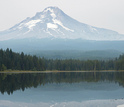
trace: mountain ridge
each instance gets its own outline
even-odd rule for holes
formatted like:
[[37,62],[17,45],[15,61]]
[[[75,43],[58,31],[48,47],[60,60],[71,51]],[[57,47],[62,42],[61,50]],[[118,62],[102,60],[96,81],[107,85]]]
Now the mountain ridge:
[[57,7],[47,7],[41,12],[36,13],[36,15],[30,18],[29,17],[17,24],[9,29],[2,32],[0,32],[0,41],[19,39],[29,39],[33,38],[40,39],[46,38],[55,39],[77,39],[88,40],[105,41],[109,41],[124,40],[124,36],[123,34],[119,34],[118,32],[102,28],[100,28],[88,25],[80,22],[72,18],[66,14],[60,9]]

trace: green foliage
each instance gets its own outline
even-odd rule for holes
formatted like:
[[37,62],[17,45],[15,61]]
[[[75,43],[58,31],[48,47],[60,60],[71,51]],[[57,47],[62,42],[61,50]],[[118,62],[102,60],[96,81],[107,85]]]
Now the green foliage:
[[124,55],[120,55],[120,56],[117,60],[117,58],[114,60],[87,60],[69,59],[51,59],[39,58],[36,56],[26,55],[22,52],[21,54],[13,52],[12,50],[7,48],[5,51],[1,49],[0,52],[0,71],[7,70],[5,69],[18,70],[27,70],[38,71],[51,70],[68,71],[79,71],[84,70],[88,71],[102,70],[124,70]]
[[124,70],[124,55],[120,55],[119,58],[116,63],[116,69],[119,70]]
[[44,62],[40,60],[43,60],[40,58],[35,57],[37,56],[24,55],[23,51],[21,54],[13,52],[12,51],[12,50],[7,48],[6,51],[5,51],[1,49],[0,52],[0,70],[2,71],[7,69],[18,70],[38,70],[36,71],[41,70],[39,71],[46,70],[43,68],[46,68],[42,66],[46,65],[42,63]]
[[3,63],[1,66],[1,71],[7,70],[6,69],[6,67]]

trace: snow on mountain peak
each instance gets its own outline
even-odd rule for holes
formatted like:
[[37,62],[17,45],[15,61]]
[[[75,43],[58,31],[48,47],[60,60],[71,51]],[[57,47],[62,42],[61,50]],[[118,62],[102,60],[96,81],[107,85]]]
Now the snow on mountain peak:
[[[74,32],[74,30],[69,28],[63,24],[58,15],[59,15],[63,12],[57,7],[49,7],[45,9],[42,12],[38,12],[34,17],[30,18],[27,19],[23,21],[17,26],[15,26],[17,27],[12,29],[14,30],[18,29],[20,31],[24,29],[24,28],[28,30],[22,34],[25,35],[33,31],[35,30],[33,29],[38,29],[40,30],[38,31],[40,32],[44,31],[43,32],[51,35],[55,37],[57,37],[58,33],[60,36],[60,34],[65,35],[63,31],[59,30],[62,29],[63,29],[68,32]],[[44,24],[44,26],[45,27],[41,28],[40,29],[39,28],[39,26],[43,26]],[[54,32],[54,34],[51,33]]]
[[[54,38],[58,38],[75,39],[79,39],[79,38],[87,40],[124,40],[124,39],[123,35],[118,34],[117,32],[106,29],[99,28],[82,23],[81,23],[77,21],[65,14],[62,10],[57,7],[47,7],[41,12],[36,13],[36,14],[34,17],[25,19],[25,20],[11,28],[5,32],[3,33],[7,35],[7,36],[2,35],[2,37],[0,33],[0,40],[6,40],[9,38],[15,39],[22,38],[28,38],[32,37],[37,38],[47,38],[49,37]],[[10,36],[11,34],[11,38]]]
[[49,11],[50,12],[57,12],[62,11],[57,7],[50,6],[52,7],[48,7],[43,10],[43,14],[44,13]]

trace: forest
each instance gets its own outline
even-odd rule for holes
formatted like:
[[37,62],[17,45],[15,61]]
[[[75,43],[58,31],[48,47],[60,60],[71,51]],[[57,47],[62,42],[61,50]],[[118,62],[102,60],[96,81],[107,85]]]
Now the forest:
[[70,59],[46,59],[43,57],[38,57],[35,55],[31,56],[31,55],[24,54],[23,52],[19,53],[13,52],[12,49],[7,48],[6,50],[0,49],[0,71],[9,70],[24,70],[29,71],[27,70],[36,71],[45,71],[50,70],[67,71],[89,71],[106,70],[124,70],[124,55],[120,55],[119,57],[112,60],[88,60]]

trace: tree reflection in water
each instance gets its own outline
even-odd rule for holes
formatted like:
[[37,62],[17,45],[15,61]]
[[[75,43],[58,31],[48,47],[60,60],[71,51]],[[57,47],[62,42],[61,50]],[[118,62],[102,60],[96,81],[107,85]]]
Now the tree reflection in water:
[[6,92],[10,95],[11,94],[15,91],[20,89],[24,91],[26,88],[35,87],[35,88],[40,85],[44,86],[45,84],[50,83],[48,84],[57,83],[71,83],[88,82],[98,82],[103,81],[116,82],[120,85],[124,87],[124,72],[62,72],[58,73],[31,73],[15,74],[5,74],[7,73],[2,74],[1,72],[0,77],[0,90],[3,95],[5,91]]

